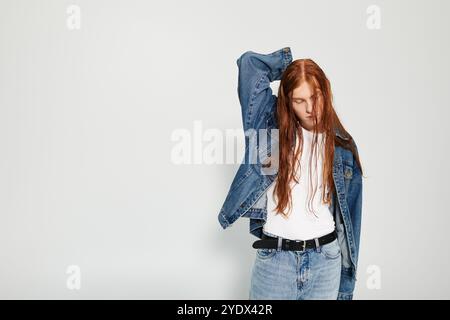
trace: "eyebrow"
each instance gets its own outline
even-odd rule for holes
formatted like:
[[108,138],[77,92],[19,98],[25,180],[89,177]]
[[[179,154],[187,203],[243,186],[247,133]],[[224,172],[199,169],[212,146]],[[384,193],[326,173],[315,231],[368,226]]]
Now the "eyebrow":
[[[296,100],[300,99],[304,100],[304,98],[300,97],[293,97],[292,99]],[[316,94],[312,94],[309,98],[310,98]]]

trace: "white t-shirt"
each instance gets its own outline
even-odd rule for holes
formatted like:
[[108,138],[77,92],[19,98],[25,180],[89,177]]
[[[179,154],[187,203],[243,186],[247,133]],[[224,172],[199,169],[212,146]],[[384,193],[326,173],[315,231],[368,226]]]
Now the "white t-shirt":
[[[317,189],[314,199],[311,203],[314,213],[308,209],[308,198],[312,197],[313,190],[312,188],[308,196],[308,190],[310,182],[309,161],[313,132],[307,130],[302,127],[303,137],[303,151],[300,157],[301,165],[298,169],[299,183],[297,184],[293,180],[291,181],[292,195],[292,210],[289,217],[285,219],[281,213],[275,215],[276,197],[273,193],[276,182],[276,179],[267,191],[267,220],[263,227],[264,231],[272,235],[294,240],[307,240],[319,237],[329,233],[333,231],[335,227],[334,219],[327,204],[322,203],[322,168],[324,147],[321,143],[322,133],[318,133],[317,148],[317,153],[318,157],[313,156],[311,165],[312,182],[313,188],[317,184]],[[317,157],[317,171],[315,167],[315,161]],[[299,147],[299,139],[297,139],[297,147]],[[287,213],[288,206],[284,210]]]

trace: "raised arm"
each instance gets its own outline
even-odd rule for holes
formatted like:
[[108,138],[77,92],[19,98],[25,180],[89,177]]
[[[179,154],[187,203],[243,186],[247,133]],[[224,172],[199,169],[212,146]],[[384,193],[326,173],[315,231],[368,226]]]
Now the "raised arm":
[[262,54],[248,51],[241,55],[236,61],[239,69],[238,82],[238,92],[241,108],[244,131],[255,128],[255,123],[264,108],[276,98],[272,93],[270,86],[270,82],[280,80],[283,73],[287,67],[292,61],[292,56],[290,47],[285,47],[269,54]]

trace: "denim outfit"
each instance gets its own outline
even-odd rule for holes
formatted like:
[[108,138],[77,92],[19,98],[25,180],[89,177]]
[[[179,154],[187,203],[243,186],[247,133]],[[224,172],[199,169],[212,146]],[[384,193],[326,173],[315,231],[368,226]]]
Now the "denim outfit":
[[[262,239],[263,226],[267,219],[267,190],[274,181],[278,171],[271,163],[277,163],[277,155],[275,151],[279,141],[278,137],[272,133],[272,129],[277,129],[278,125],[275,117],[277,97],[272,93],[270,82],[280,80],[284,71],[292,61],[291,48],[285,47],[269,54],[261,54],[250,51],[244,53],[236,60],[239,71],[238,80],[238,92],[245,138],[245,156],[236,173],[218,216],[218,221],[223,229],[230,227],[239,217],[248,218],[250,234]],[[355,285],[359,249],[362,201],[362,179],[361,172],[350,150],[335,144],[333,164],[333,175],[335,190],[329,208],[333,215],[336,227],[340,252],[340,258],[332,261],[340,261],[340,273],[337,299],[352,299]],[[267,289],[262,275],[270,276],[268,269],[281,267],[281,263],[287,268],[285,282],[293,284],[292,279],[306,279],[299,288],[311,291],[301,291],[299,298],[311,297],[315,295],[321,295],[320,291],[312,290],[314,279],[312,265],[318,265],[319,258],[324,253],[311,251],[299,252],[270,252],[266,249],[258,249],[252,277],[254,298],[263,295],[262,291]],[[335,135],[343,141],[348,141],[358,150],[353,139],[336,128]],[[281,295],[293,296],[290,286],[282,286],[277,292]],[[255,138],[255,133],[267,129],[267,138]],[[262,259],[264,255],[268,255],[270,259]],[[330,296],[334,289],[330,286]],[[326,282],[333,283],[332,279]]]

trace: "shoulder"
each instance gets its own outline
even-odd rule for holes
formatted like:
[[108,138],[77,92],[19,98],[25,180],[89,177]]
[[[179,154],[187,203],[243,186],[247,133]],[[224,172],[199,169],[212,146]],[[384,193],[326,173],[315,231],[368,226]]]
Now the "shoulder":
[[338,153],[341,158],[343,163],[350,165],[353,165],[354,159],[355,161],[352,151],[345,147],[341,145],[337,145],[336,143],[335,148],[335,152],[339,152]]
[[335,147],[341,155],[343,161],[348,162],[346,163],[354,165],[353,164],[355,161],[356,156],[358,156],[358,148],[356,143],[352,136],[349,134],[344,135],[337,133],[336,132],[335,139]]

